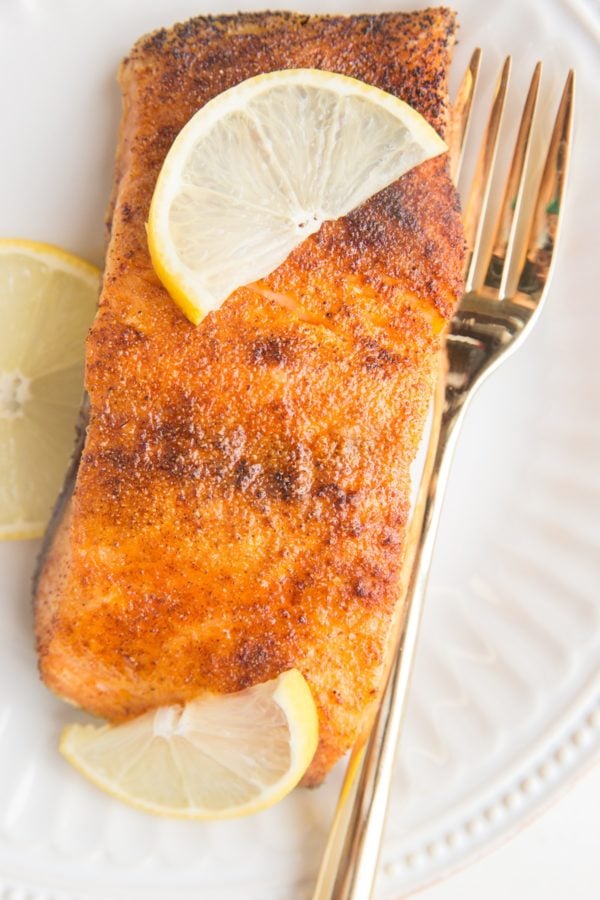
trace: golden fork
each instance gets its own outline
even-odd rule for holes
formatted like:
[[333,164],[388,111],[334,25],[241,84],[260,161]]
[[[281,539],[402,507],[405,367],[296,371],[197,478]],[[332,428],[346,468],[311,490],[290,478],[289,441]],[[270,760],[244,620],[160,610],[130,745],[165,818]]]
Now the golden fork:
[[[536,65],[527,95],[499,211],[490,209],[490,193],[512,60],[507,57],[500,74],[464,214],[467,259],[465,293],[447,332],[426,458],[411,532],[405,570],[411,573],[405,591],[404,617],[399,627],[387,685],[371,731],[359,738],[352,751],[312,900],[365,900],[372,896],[394,764],[442,503],[460,425],[470,399],[488,374],[500,365],[531,331],[546,296],[558,233],[571,140],[574,94],[574,72],[569,72],[555,119],[541,179],[532,201],[529,159],[532,145],[532,127],[541,77],[541,63]],[[480,62],[481,51],[475,50],[453,107],[453,178],[458,180]],[[494,227],[491,251],[484,237]]]

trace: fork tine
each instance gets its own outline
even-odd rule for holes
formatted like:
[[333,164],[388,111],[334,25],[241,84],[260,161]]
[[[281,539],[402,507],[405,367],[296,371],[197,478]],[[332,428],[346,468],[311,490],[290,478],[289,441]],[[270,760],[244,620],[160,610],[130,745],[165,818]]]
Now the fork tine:
[[464,228],[467,247],[467,268],[465,282],[465,292],[472,290],[475,272],[478,266],[482,241],[483,228],[489,197],[503,111],[512,58],[508,56],[505,61],[496,87],[493,104],[487,125],[464,215]]
[[528,237],[524,264],[519,277],[518,291],[531,297],[533,304],[537,303],[550,274],[557,237],[570,152],[574,103],[574,92],[575,80],[574,71],[570,70],[566,80],[558,110],[541,179]]
[[490,257],[484,282],[489,288],[498,288],[498,296],[502,299],[506,294],[507,280],[512,267],[512,262],[515,251],[515,239],[520,217],[524,193],[527,182],[525,175],[531,148],[532,125],[538,97],[542,66],[539,61],[535,67],[523,111],[501,204]]
[[460,85],[452,108],[451,131],[450,173],[454,184],[458,183],[471,116],[472,104],[479,73],[482,52],[480,48],[476,48],[473,53]]

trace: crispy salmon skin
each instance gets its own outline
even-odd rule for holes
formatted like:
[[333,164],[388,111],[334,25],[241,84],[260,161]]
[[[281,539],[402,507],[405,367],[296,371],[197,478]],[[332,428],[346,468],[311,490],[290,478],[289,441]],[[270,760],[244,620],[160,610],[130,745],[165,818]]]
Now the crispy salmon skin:
[[144,228],[156,179],[171,142],[196,110],[220,92],[253,75],[286,68],[320,68],[355,77],[392,93],[413,106],[444,136],[448,117],[447,78],[455,26],[454,14],[443,8],[416,13],[333,17],[270,13],[198,18],[140,39],[121,66],[120,79],[124,100],[105,272],[98,312],[87,342],[85,367],[90,419],[74,486],[70,485],[49,534],[36,585],[36,628],[42,678],[53,691],[98,715],[114,721],[207,692],[234,692],[296,666],[307,678],[319,712],[320,744],[305,781],[316,784],[352,743],[379,692],[391,625],[398,612],[398,593],[409,508],[410,472],[428,409],[442,329],[462,290],[463,241],[458,204],[445,155],[421,165],[341,220],[326,223],[261,284],[241,288],[197,327],[186,320],[153,273]]

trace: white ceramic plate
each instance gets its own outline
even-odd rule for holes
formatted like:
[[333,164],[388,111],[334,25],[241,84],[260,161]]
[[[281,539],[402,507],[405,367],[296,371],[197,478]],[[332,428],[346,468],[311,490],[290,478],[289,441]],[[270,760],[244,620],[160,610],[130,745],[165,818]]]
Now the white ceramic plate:
[[[378,896],[393,899],[449,872],[531,817],[568,778],[587,764],[599,746],[598,649],[600,566],[600,378],[598,364],[600,323],[597,182],[599,85],[598,24],[592,4],[580,0],[487,3],[457,2],[462,25],[453,76],[455,85],[474,46],[483,46],[486,58],[476,125],[481,125],[497,66],[506,52],[514,53],[514,92],[523,95],[535,58],[545,60],[545,100],[553,105],[569,65],[578,68],[578,104],[574,155],[558,261],[548,307],[530,342],[484,388],[471,409],[459,448],[439,536],[407,724],[398,767]],[[0,897],[13,900],[212,900],[297,900],[308,897],[341,777],[339,768],[319,791],[297,791],[279,806],[249,820],[203,824],[162,821],[135,812],[103,796],[63,762],[56,749],[59,730],[77,714],[50,695],[38,681],[31,637],[30,578],[39,544],[30,542],[0,547]],[[56,242],[101,264],[105,213],[120,106],[114,76],[119,60],[140,33],[202,11],[235,11],[239,1],[159,0],[126,4],[116,0],[3,0],[0,9],[0,233]],[[280,4],[310,11],[375,11],[373,4],[335,2]],[[380,10],[412,4],[378,4]]]

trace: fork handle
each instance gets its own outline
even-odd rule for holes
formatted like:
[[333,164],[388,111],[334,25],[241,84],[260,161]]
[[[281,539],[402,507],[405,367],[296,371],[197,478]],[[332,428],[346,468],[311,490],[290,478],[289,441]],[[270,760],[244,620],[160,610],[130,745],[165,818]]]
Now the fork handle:
[[405,614],[398,637],[387,683],[371,732],[360,737],[352,750],[312,900],[365,900],[372,895],[383,833],[396,752],[406,701],[437,529],[452,458],[465,407],[465,396],[458,397],[447,384],[445,394],[436,398],[426,460],[409,542],[413,563],[406,593]]

